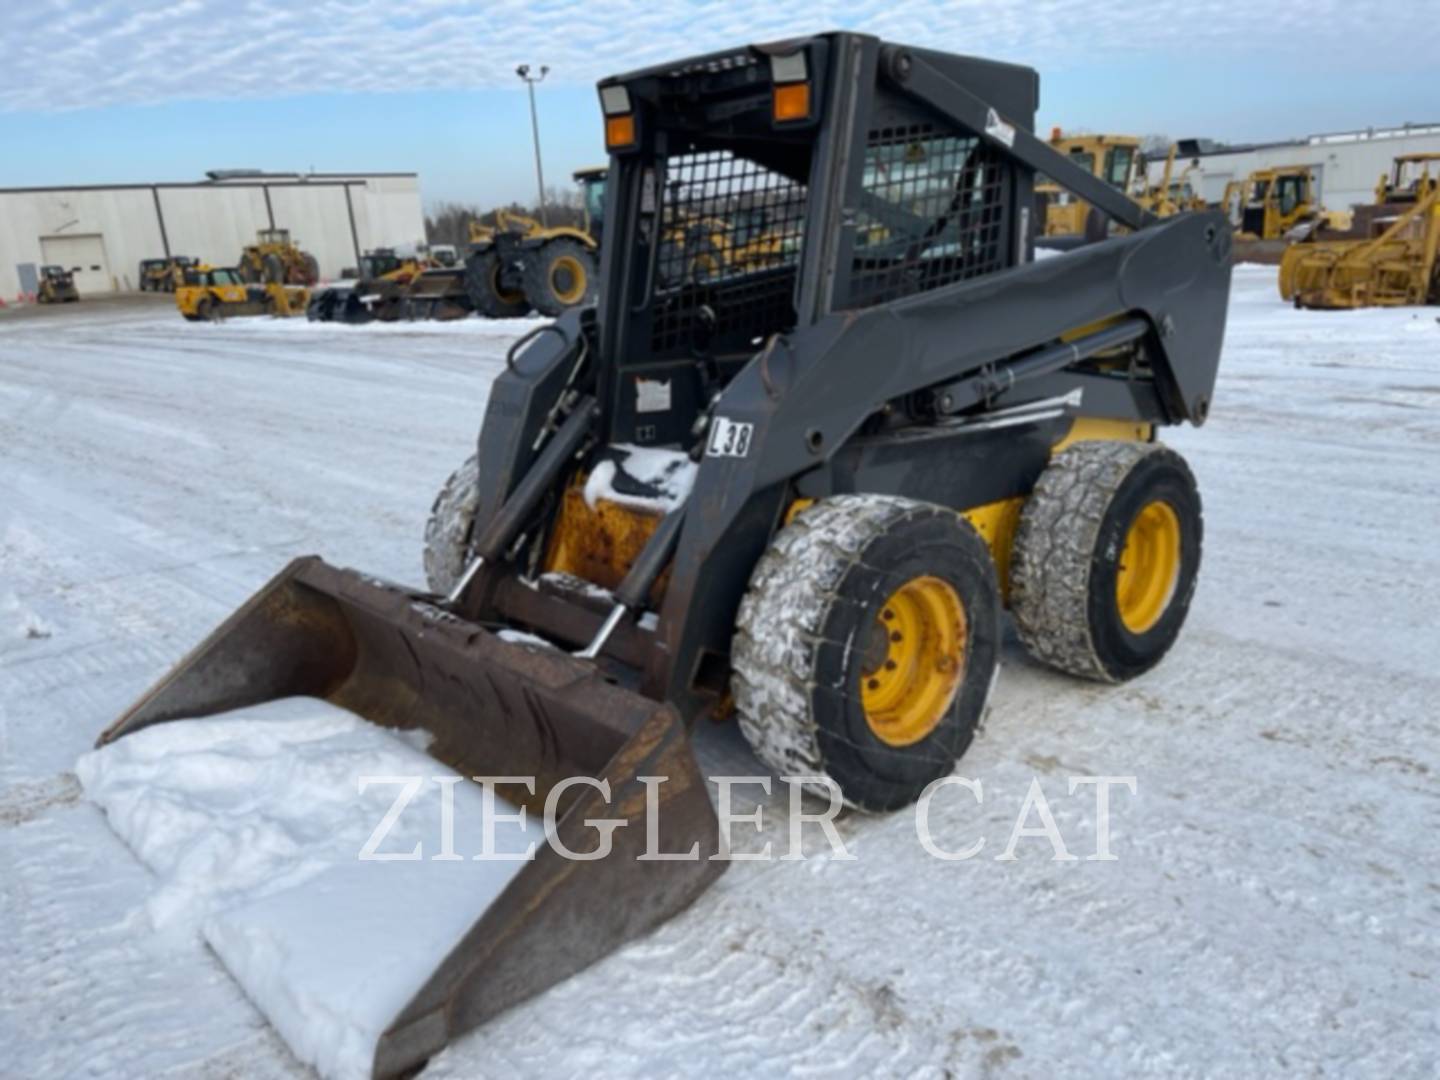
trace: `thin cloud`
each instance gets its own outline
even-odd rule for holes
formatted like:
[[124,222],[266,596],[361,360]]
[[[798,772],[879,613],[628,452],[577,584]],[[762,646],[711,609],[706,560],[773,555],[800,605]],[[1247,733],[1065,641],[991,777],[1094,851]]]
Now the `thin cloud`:
[[0,55],[6,67],[0,111],[39,111],[200,99],[266,98],[316,92],[378,92],[511,86],[516,62],[548,63],[554,80],[580,84],[640,65],[735,44],[841,27],[939,48],[1054,67],[1098,61],[1122,70],[1137,50],[1199,59],[1214,55],[1217,80],[1229,65],[1329,59],[1337,72],[1354,63],[1368,40],[1388,71],[1421,65],[1437,49],[1437,33],[1426,21],[1395,34],[1394,9],[1356,0],[1318,0],[1278,6],[1239,0],[1191,0],[1177,4],[1070,0],[817,0],[803,5],[803,17],[774,0],[698,0],[666,4],[641,0],[488,0],[316,0],[25,0],[0,20]]

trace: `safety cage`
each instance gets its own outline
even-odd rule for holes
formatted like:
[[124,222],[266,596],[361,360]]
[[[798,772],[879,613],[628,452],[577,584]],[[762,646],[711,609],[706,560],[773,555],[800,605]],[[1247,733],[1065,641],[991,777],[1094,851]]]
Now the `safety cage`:
[[[616,289],[609,320],[620,329],[626,366],[712,359],[723,369],[761,348],[767,339],[832,310],[870,307],[1003,270],[1022,261],[1025,242],[1012,207],[1028,204],[1032,176],[978,131],[954,122],[911,98],[872,60],[856,73],[866,85],[832,86],[834,56],[826,39],[808,39],[796,52],[752,50],[722,52],[677,66],[633,73],[600,88],[616,183],[609,194],[631,251],[610,254]],[[1006,65],[966,60],[964,74],[1028,131],[1036,102],[1032,72]],[[833,175],[835,158],[845,159],[844,185],[811,190],[812,171]],[[802,295],[826,278],[826,299],[802,313]],[[838,111],[851,96],[861,103],[852,115]]]

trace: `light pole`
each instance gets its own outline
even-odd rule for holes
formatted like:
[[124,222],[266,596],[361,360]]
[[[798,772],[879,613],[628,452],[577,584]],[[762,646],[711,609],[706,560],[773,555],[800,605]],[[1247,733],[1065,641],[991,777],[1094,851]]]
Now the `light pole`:
[[531,76],[528,63],[517,66],[516,73],[526,84],[529,94],[529,99],[539,195],[539,210],[542,226],[548,227],[544,184],[535,96],[535,85],[543,81],[548,73],[548,66],[541,65],[538,76]]

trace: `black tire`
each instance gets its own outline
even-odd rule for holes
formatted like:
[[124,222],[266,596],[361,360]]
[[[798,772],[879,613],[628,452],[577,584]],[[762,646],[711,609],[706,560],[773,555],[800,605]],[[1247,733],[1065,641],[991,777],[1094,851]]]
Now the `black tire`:
[[304,272],[303,280],[298,283],[313,287],[320,279],[318,261],[311,253],[302,253]]
[[[996,673],[1001,638],[999,593],[989,549],[968,522],[949,509],[901,498],[846,494],[825,499],[800,512],[775,538],[755,568],[740,609],[732,645],[732,688],[741,729],[759,758],[781,775],[825,775],[836,783],[847,805],[870,811],[888,811],[913,803],[931,782],[950,773],[973,739]],[[891,605],[903,584],[940,582],[959,603],[957,660],[942,650],[920,677],[949,679],[930,711],[931,719],[903,740],[883,738],[862,697],[889,662]]]
[[[1021,513],[1011,563],[1011,607],[1022,642],[1034,658],[1073,675],[1113,683],[1129,680],[1153,667],[1172,647],[1186,618],[1197,579],[1203,536],[1202,505],[1193,475],[1181,456],[1160,444],[1099,441],[1078,443],[1056,456],[1042,474]],[[1156,585],[1151,604],[1127,615],[1116,592],[1126,558],[1140,559],[1125,546],[1132,526],[1153,503],[1172,514],[1176,551],[1170,550],[1170,524],[1162,526],[1167,555],[1153,565],[1171,569],[1151,575]]]
[[547,242],[537,249],[526,252],[523,273],[525,298],[535,310],[548,317],[556,317],[569,308],[593,303],[596,296],[597,270],[593,253],[584,245],[575,239],[560,237]]
[[330,321],[333,305],[333,298],[327,294],[322,294],[314,297],[307,303],[306,314],[307,321]]
[[466,261],[466,289],[476,309],[481,315],[491,318],[510,318],[524,316],[530,312],[531,306],[522,293],[505,291],[499,284],[502,268],[499,253],[493,248],[486,251],[473,253]]
[[264,284],[283,284],[286,280],[286,273],[284,261],[277,255],[272,253],[265,256],[263,260],[261,277]]
[[437,495],[425,528],[423,562],[426,579],[432,592],[446,594],[460,578],[469,560],[469,553],[478,501],[478,456],[472,454],[446,481]]
[[212,321],[215,317],[215,307],[211,299],[207,297],[202,299],[196,304],[195,317],[196,321]]

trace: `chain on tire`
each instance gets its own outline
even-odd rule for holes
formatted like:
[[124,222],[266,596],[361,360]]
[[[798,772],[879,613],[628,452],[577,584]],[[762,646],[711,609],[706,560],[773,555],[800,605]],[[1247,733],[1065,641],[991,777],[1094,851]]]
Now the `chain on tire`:
[[998,586],[988,549],[969,523],[949,509],[901,498],[847,494],[825,499],[800,512],[775,538],[755,569],[740,609],[732,647],[733,689],[741,730],[760,759],[780,774],[830,778],[850,806],[876,811],[892,810],[915,801],[930,782],[949,774],[974,737],[993,681],[1000,643]]
[[1118,683],[1141,674],[1159,661],[1175,642],[1188,612],[1200,561],[1203,532],[1201,502],[1192,473],[1180,455],[1160,444],[1096,441],[1076,444],[1055,457],[1041,475],[1022,512],[1012,554],[1010,604],[1020,638],[1034,658],[1072,675]]

